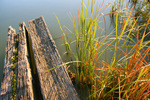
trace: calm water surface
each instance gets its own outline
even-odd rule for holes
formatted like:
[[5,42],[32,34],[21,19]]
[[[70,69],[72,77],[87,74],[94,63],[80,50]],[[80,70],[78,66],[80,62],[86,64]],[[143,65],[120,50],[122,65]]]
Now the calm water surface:
[[[57,21],[55,15],[57,15],[62,25],[66,25],[68,27],[73,30],[73,26],[72,21],[71,22],[72,17],[76,16],[77,12],[77,9],[80,8],[81,2],[81,0],[0,0],[0,82],[1,82],[3,74],[4,57],[5,53],[5,49],[7,37],[8,28],[10,25],[17,30],[15,31],[18,32],[19,25],[18,24],[23,21],[28,25],[28,21],[38,17],[40,16],[44,16],[44,18],[48,26],[54,40],[58,48],[58,50],[61,56],[62,56],[64,52],[62,49],[62,42],[60,37],[62,33],[60,29]],[[110,16],[106,17],[107,25],[107,29],[112,30],[112,28],[110,28],[110,21],[109,17]],[[113,2],[115,0],[105,0],[104,6],[105,6],[109,3]],[[104,14],[109,13],[110,8],[109,10],[109,8],[103,12]],[[99,0],[98,5],[102,3],[103,0]],[[102,28],[104,26],[104,22],[100,23]],[[84,1],[86,4],[88,0],[84,0]],[[1,87],[1,83],[0,85]]]

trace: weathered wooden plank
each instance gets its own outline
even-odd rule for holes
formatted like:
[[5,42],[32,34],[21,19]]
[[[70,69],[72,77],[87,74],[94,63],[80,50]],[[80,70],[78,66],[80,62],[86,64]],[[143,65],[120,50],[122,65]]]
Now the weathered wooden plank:
[[17,80],[16,89],[16,94],[17,94],[16,98],[19,100],[33,100],[34,98],[33,91],[32,82],[32,78],[30,66],[28,58],[28,53],[27,44],[26,27],[24,22],[23,22],[19,24],[19,35],[18,33],[19,37],[18,50],[18,66],[15,71],[16,73],[16,82]]
[[[43,100],[77,100],[79,99],[72,83],[66,70],[61,58],[58,52],[55,44],[50,33],[46,24],[43,17],[40,17],[36,19],[28,22],[29,26],[29,30],[31,38],[33,52],[36,66],[36,68],[40,84],[41,89],[41,93],[43,97]],[[62,66],[54,70],[47,72],[46,71],[51,68],[58,66],[61,65],[62,65]]]
[[14,34],[16,34],[16,32],[10,25],[8,29],[8,33],[7,44],[5,50],[5,58],[4,63],[3,74],[3,78],[1,86],[1,94],[0,92],[1,96],[0,95],[1,99],[2,100],[9,100],[11,98],[12,94],[12,81],[13,71],[11,69],[12,64],[13,64],[12,60],[14,51],[15,50],[14,47],[15,49],[14,42]]
[[[13,98],[17,99],[18,100],[33,100],[34,98],[32,84],[32,78],[30,66],[28,58],[27,40],[26,33],[26,27],[24,22],[23,22],[19,24],[19,33],[17,36],[15,31],[13,28],[9,27],[8,35],[7,44],[5,52],[6,52],[5,54],[4,71],[4,75],[1,87],[1,93],[0,100],[9,100]],[[12,87],[16,87],[14,89],[13,91]],[[11,95],[14,94],[13,93],[17,95],[15,96]],[[12,66],[13,65],[16,67],[12,68]],[[16,59],[16,61],[13,61],[13,59]],[[15,74],[15,79],[14,79],[13,75],[14,76]],[[18,59],[17,61],[17,57],[18,55]],[[13,83],[14,82],[16,83]]]

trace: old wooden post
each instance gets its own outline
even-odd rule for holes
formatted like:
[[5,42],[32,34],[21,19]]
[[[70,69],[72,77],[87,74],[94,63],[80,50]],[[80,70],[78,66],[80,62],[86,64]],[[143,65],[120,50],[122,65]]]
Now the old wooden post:
[[[77,100],[79,99],[72,83],[66,70],[62,60],[58,52],[55,44],[50,33],[46,24],[43,17],[40,17],[36,19],[28,22],[29,27],[29,34],[30,32],[32,46],[33,52],[36,68],[37,71],[35,72],[38,74],[39,82],[41,89],[41,93],[43,97],[43,100]],[[47,70],[56,67],[62,65],[61,67],[55,69],[48,72],[46,72]]]

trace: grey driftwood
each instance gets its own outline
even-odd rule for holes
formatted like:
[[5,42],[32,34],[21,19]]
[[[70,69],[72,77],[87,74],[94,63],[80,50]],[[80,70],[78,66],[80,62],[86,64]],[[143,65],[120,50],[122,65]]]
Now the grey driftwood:
[[3,81],[1,85],[1,92],[0,96],[1,94],[0,99],[2,100],[6,100],[10,99],[10,98],[12,95],[12,90],[11,86],[12,88],[12,83],[13,71],[11,69],[12,64],[13,64],[12,60],[13,54],[15,50],[14,43],[14,34],[16,34],[15,28],[14,30],[11,26],[9,26],[8,31],[8,35],[7,42],[5,50],[5,57],[4,61],[3,76]]
[[15,71],[16,73],[16,94],[17,94],[16,96],[17,100],[33,100],[34,98],[33,91],[32,82],[32,78],[30,66],[28,51],[27,44],[28,46],[27,42],[27,38],[26,27],[24,22],[23,22],[19,24],[19,36],[18,51],[18,66]]
[[[15,30],[11,27],[9,27],[8,32],[8,36],[7,43],[5,51],[5,57],[3,75],[3,79],[1,84],[0,99],[1,100],[10,100],[14,97],[13,96],[14,91],[16,95],[14,99],[21,100],[79,100],[79,98],[75,89],[66,70],[65,64],[63,62],[58,52],[57,48],[45,22],[43,17],[39,17],[38,19],[32,20],[28,22],[29,28],[29,32],[27,29],[24,22],[23,22],[19,24],[19,33],[17,36]],[[56,67],[59,66],[58,68],[48,71],[46,71],[50,69]],[[13,62],[14,56],[17,58],[17,61]],[[13,65],[15,65],[15,68],[12,68]],[[15,82],[13,75],[15,75]],[[14,86],[15,90],[11,88]],[[16,51],[17,48],[17,53]]]
[[[32,78],[30,66],[28,58],[27,42],[25,28],[26,28],[24,22],[23,22],[19,24],[19,32],[18,36],[16,34],[15,30],[10,26],[8,30],[8,36],[7,43],[5,51],[5,58],[4,65],[3,76],[3,80],[1,86],[1,93],[0,100],[11,100],[12,98],[12,92],[15,92],[16,96],[14,97],[18,100],[33,100],[34,98],[32,84]],[[13,61],[14,57],[17,49],[18,53],[18,59],[14,64]],[[12,91],[13,82],[11,81],[16,80],[15,91]],[[14,72],[11,67],[14,65],[15,67]],[[13,74],[15,74],[16,78],[14,80],[13,78]],[[17,39],[18,43],[17,45],[15,39]],[[17,37],[19,38],[14,38],[15,36]]]
[[[41,93],[43,97],[43,100],[77,100],[79,99],[72,83],[67,72],[62,60],[59,54],[54,41],[53,40],[51,35],[45,22],[43,17],[40,17],[36,19],[28,22],[30,35],[31,36],[31,40],[34,57],[38,75],[41,89]],[[55,69],[50,71],[46,72],[47,70],[55,67],[61,65],[61,67]]]

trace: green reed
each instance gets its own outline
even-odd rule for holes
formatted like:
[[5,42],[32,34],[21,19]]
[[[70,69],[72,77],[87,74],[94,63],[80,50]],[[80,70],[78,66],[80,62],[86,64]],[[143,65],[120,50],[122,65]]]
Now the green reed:
[[[103,15],[101,11],[102,7],[101,8],[95,7],[95,0],[93,0],[86,5],[84,4],[82,0],[81,5],[81,9],[77,11],[77,20],[73,17],[73,24],[74,30],[70,39],[67,35],[61,25],[58,17],[56,17],[58,21],[60,28],[63,33],[62,37],[66,51],[66,54],[70,57],[70,61],[65,64],[74,63],[75,75],[75,83],[79,89],[84,89],[88,88],[88,95],[86,99],[96,99],[94,100],[101,99],[135,99],[148,98],[150,91],[150,73],[149,75],[150,66],[146,59],[148,59],[149,55],[150,47],[146,47],[150,42],[150,41],[144,42],[144,39],[146,35],[146,30],[150,23],[150,16],[146,23],[144,23],[145,27],[145,31],[143,33],[142,38],[138,38],[139,32],[138,28],[142,26],[137,24],[138,19],[133,20],[133,25],[129,28],[127,27],[133,14],[134,7],[133,6],[127,17],[123,19],[122,27],[120,28],[118,23],[119,19],[119,8],[116,8],[116,12],[112,12],[106,15],[114,14],[115,20],[115,33],[111,33],[107,35],[106,30],[106,25],[104,30],[99,26],[99,22],[100,18],[104,18],[104,23],[106,24],[105,19],[105,15]],[[138,26],[137,31],[137,35],[136,40],[132,39],[130,35],[135,28],[135,26]],[[107,52],[111,50],[114,52],[111,56],[111,61],[110,64],[107,60]],[[101,36],[99,32],[105,30],[105,35]],[[129,41],[132,41],[133,45],[127,45]],[[103,57],[104,54],[104,61],[99,58]],[[75,48],[75,51],[71,46],[72,44]],[[117,5],[119,6],[120,2],[118,0]],[[103,0],[102,4],[103,6],[104,0]],[[54,68],[60,67],[61,65]],[[91,7],[88,6],[91,5]]]

